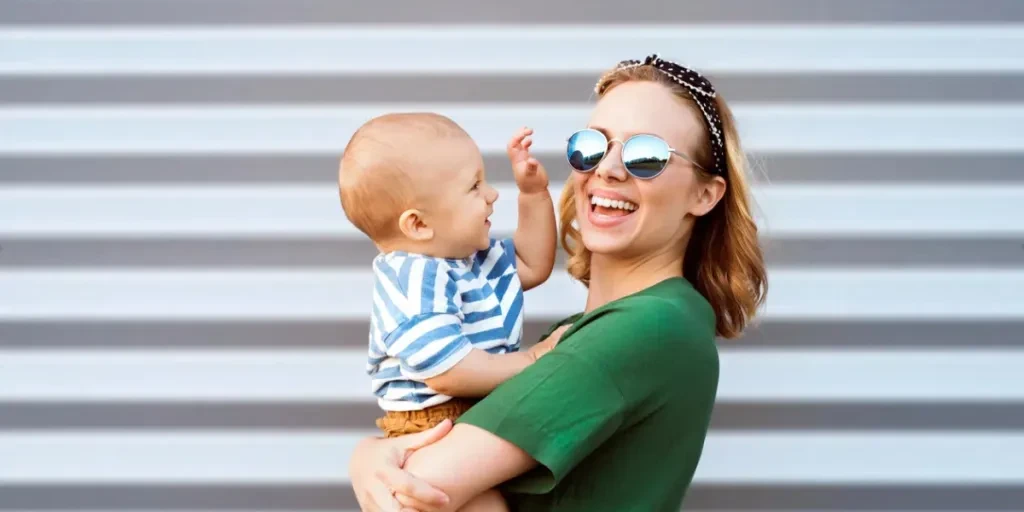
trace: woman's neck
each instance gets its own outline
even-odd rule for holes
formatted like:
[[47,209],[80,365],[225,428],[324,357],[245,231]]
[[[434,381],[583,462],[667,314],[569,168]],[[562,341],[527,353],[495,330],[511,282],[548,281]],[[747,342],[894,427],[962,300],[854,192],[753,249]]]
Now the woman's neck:
[[683,252],[677,248],[666,248],[665,250],[646,255],[641,259],[626,260],[595,254],[591,255],[590,280],[586,308],[587,313],[610,302],[645,289],[669,278],[679,277],[683,276]]

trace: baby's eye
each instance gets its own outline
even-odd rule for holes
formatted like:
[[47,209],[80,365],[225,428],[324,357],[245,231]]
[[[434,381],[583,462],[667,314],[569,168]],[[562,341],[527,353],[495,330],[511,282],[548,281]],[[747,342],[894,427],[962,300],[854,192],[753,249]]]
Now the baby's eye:
[[471,190],[473,190],[474,191],[479,189],[481,185],[482,182],[481,181],[477,181],[473,186]]

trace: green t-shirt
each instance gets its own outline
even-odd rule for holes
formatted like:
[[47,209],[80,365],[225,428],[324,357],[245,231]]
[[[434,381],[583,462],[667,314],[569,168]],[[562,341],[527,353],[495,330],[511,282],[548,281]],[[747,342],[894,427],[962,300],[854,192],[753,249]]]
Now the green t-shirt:
[[555,349],[494,391],[460,418],[458,422],[476,425],[522,448],[541,464],[535,469],[506,483],[502,487],[513,509],[534,512],[567,511],[678,511],[698,463],[702,451],[717,390],[719,367],[714,313],[708,302],[684,278],[672,278],[584,314],[577,314],[554,325],[573,324]]

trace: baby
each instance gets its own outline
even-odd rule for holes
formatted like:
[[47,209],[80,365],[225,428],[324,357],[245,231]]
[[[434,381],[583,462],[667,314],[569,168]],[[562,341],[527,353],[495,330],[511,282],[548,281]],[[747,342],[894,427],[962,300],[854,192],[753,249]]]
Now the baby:
[[[357,130],[344,150],[338,174],[342,207],[348,219],[374,242],[380,253],[373,261],[374,285],[367,368],[378,403],[386,414],[376,422],[388,438],[427,430],[447,418],[454,421],[476,401],[550,350],[556,340],[540,343],[523,352],[519,350],[523,324],[523,292],[544,282],[552,272],[556,243],[555,215],[546,171],[529,152],[532,130],[523,127],[511,140],[507,148],[519,193],[518,225],[512,238],[492,239],[489,219],[499,192],[486,182],[482,156],[476,144],[458,124],[443,116],[431,113],[396,113],[373,118]],[[507,510],[499,492],[491,490],[470,502],[461,510]]]

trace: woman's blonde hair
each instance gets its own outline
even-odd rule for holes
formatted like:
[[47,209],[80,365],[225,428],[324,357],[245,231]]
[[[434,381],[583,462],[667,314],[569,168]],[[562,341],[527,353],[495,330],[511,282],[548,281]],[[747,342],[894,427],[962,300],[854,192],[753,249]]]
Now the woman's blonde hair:
[[[725,138],[725,157],[727,168],[725,195],[711,211],[696,220],[684,257],[683,274],[710,303],[716,315],[716,330],[718,335],[727,338],[737,338],[753,318],[764,300],[767,292],[767,275],[757,229],[750,207],[750,188],[747,178],[747,162],[739,141],[735,120],[724,99],[719,94],[714,100],[720,116]],[[591,253],[583,245],[581,232],[574,226],[576,215],[574,188],[571,181],[566,184],[560,199],[560,241],[569,256],[567,265],[569,274],[588,286],[590,278]],[[618,85],[633,81],[648,81],[664,85],[696,109],[696,104],[684,88],[650,64],[613,69],[601,77],[597,88],[599,98]],[[703,142],[693,156],[704,168],[713,169],[713,159],[706,129]],[[695,168],[700,179],[711,180],[714,175]]]

